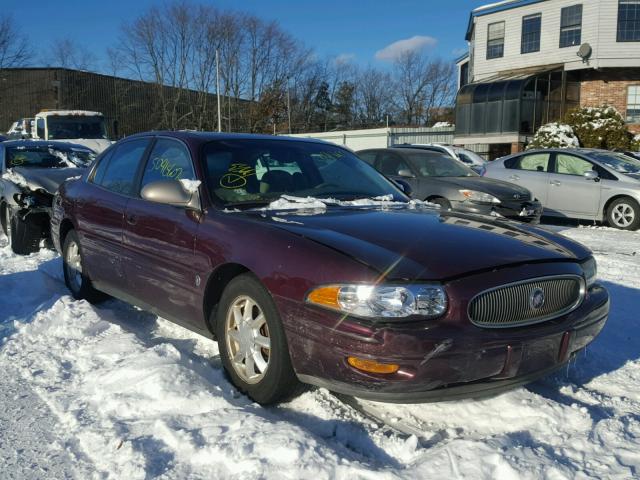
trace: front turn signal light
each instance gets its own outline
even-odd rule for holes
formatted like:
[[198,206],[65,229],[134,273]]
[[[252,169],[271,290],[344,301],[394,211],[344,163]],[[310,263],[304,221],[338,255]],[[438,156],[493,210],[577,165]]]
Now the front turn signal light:
[[371,373],[388,374],[396,373],[399,369],[399,365],[393,364],[380,363],[373,360],[360,358],[351,356],[347,358],[347,362],[353,367],[359,370]]

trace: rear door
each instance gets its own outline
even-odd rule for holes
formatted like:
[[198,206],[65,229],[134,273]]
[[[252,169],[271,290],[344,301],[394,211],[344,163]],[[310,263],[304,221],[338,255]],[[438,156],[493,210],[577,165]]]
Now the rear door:
[[84,252],[84,261],[91,277],[98,287],[103,284],[112,289],[121,289],[125,281],[124,264],[122,254],[122,240],[124,213],[128,202],[133,192],[141,160],[150,142],[150,138],[138,138],[120,143],[109,150],[99,160],[75,205],[75,214],[80,242]]
[[496,168],[491,169],[490,177],[497,178],[522,186],[532,191],[534,195],[541,203],[545,208],[547,205],[549,182],[549,171],[551,164],[552,152],[535,152],[511,158],[504,161],[504,169]]
[[593,218],[598,214],[602,184],[600,180],[596,181],[584,177],[584,173],[596,169],[595,165],[586,159],[566,153],[557,152],[549,178],[549,188],[548,199],[546,207],[569,216],[585,218]]
[[128,288],[138,300],[175,320],[202,328],[200,286],[195,274],[194,246],[200,218],[196,211],[192,209],[148,201],[141,198],[139,193],[143,187],[155,181],[171,179],[195,180],[196,176],[190,152],[185,144],[175,139],[159,137],[152,148],[141,176],[141,181],[134,197],[129,200],[126,207],[123,242],[127,262],[125,266]]

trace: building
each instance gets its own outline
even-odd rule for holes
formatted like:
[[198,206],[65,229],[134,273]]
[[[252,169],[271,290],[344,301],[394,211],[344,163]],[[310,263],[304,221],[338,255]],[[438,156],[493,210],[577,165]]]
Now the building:
[[[28,118],[45,109],[84,110],[99,111],[105,115],[109,137],[115,139],[138,132],[167,128],[177,128],[215,130],[217,122],[217,99],[215,94],[175,88],[151,83],[95,73],[64,68],[0,68],[0,132],[6,132],[13,122],[21,118]],[[229,98],[223,97],[225,108]],[[234,100],[234,110],[239,102]]]
[[613,105],[626,118],[630,130],[640,133],[640,0],[508,0],[477,8],[471,12],[466,33],[470,53],[457,59],[459,89],[456,102],[456,124],[455,143],[475,147],[484,143],[489,159],[522,150],[539,127],[543,124],[561,119],[568,110],[576,106],[596,106],[605,103]]

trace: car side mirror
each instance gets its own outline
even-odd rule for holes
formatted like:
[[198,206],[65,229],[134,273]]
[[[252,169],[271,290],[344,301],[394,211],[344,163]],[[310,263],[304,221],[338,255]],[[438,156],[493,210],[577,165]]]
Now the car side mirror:
[[597,172],[593,170],[589,170],[589,171],[584,172],[583,176],[588,180],[592,180],[597,182],[601,180],[600,179],[599,176]]
[[398,175],[402,177],[411,178],[415,177],[414,176],[412,172],[408,169],[401,169],[399,170],[398,171]]
[[185,190],[182,185],[178,180],[160,180],[158,181],[152,182],[144,186],[141,191],[142,198],[149,201],[177,206],[188,206],[192,199],[193,194]]
[[400,179],[395,179],[394,182],[406,196],[411,196],[412,192],[412,189],[408,182],[404,180]]

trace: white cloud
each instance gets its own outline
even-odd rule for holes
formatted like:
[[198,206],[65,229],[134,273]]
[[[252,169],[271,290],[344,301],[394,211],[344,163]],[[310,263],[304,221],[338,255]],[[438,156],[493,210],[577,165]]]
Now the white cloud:
[[356,55],[352,53],[343,53],[338,55],[337,55],[334,60],[336,64],[341,65],[339,64],[344,64],[352,62],[356,57]]
[[376,52],[375,57],[377,60],[392,61],[398,59],[404,52],[418,51],[427,48],[434,47],[437,43],[437,39],[429,36],[416,35],[410,38],[397,41]]

